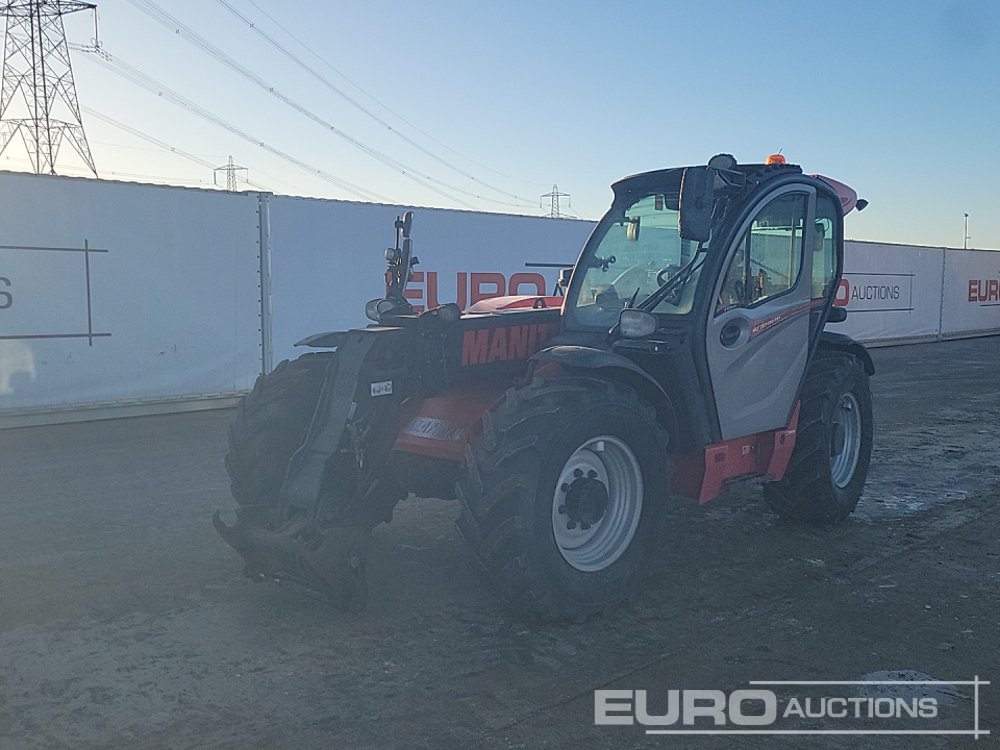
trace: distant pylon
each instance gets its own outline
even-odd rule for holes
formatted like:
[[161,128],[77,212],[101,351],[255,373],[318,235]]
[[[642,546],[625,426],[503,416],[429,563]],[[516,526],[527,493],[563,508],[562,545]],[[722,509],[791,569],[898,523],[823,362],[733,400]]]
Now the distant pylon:
[[[36,173],[55,174],[56,160],[63,140],[67,139],[96,177],[97,170],[84,132],[63,21],[63,15],[84,10],[97,10],[95,4],[73,0],[0,0],[0,12],[6,19],[2,90],[0,94],[0,155],[15,135],[20,133]],[[25,116],[11,116],[10,106],[20,91],[26,109]]]
[[227,164],[214,169],[213,180],[217,186],[219,184],[216,180],[219,171],[226,172],[226,190],[235,192],[239,190],[237,176],[239,171],[248,172],[248,168],[235,165],[232,155],[230,155]]
[[[560,209],[560,198],[564,197],[569,199],[570,195],[566,193],[560,193],[556,184],[554,184],[551,192],[541,195],[540,199],[550,198],[550,211],[549,216],[552,218],[558,218],[561,216]],[[540,207],[543,207],[543,205],[540,200]]]

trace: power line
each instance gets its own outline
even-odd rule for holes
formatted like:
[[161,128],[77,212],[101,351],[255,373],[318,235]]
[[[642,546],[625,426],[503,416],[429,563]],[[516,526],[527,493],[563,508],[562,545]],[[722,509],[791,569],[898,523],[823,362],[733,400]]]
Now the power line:
[[[194,178],[171,176],[165,176],[161,174],[150,174],[116,171],[102,170],[102,178],[109,176],[153,180],[161,182],[166,181],[172,181],[167,184],[185,183],[189,185],[211,185],[211,181]],[[67,166],[62,168],[67,172],[87,175],[91,173],[87,167]],[[2,160],[22,164],[32,164],[32,160],[3,156]]]
[[[87,138],[90,144],[105,146],[111,148],[159,153],[163,150],[161,147],[141,146],[102,140],[91,138]],[[216,154],[201,154],[201,156],[212,156],[217,159],[224,158],[224,155]],[[85,113],[89,114],[94,111],[85,106],[81,106],[81,111]]]
[[[111,117],[87,107],[82,108],[89,115],[114,126],[136,137],[158,146],[160,150],[175,154],[209,169],[215,170],[213,163],[203,158],[180,149]],[[251,180],[247,179],[243,181],[249,186],[260,191],[269,192],[268,188]]]
[[315,50],[281,23],[257,3],[253,0],[245,0],[253,7],[327,68],[352,86],[373,102],[418,133],[455,155],[487,171],[504,178],[531,185],[537,186],[543,183],[506,174],[476,160],[462,153],[423,130],[382,102],[333,65]]
[[[264,40],[329,89],[399,138],[426,155],[464,177],[500,194],[521,201],[526,201],[527,199],[487,183],[436,154],[397,129],[349,95],[259,27],[255,22],[232,6],[228,0],[217,0],[217,2]],[[398,114],[397,118],[402,119]]]
[[387,203],[392,202],[385,197],[328,173],[264,142],[238,127],[191,101],[103,49],[72,44],[71,48],[92,54],[87,59],[94,60],[116,74],[158,96],[189,111],[240,138],[350,193],[363,200],[374,200]]
[[524,206],[495,199],[457,187],[420,171],[355,138],[274,87],[215,46],[150,0],[127,0],[132,4],[160,23],[214,58],[244,78],[291,108],[375,159],[426,188],[468,208],[476,207],[441,189],[439,185],[452,192],[456,192],[478,200],[520,208]]
[[[109,124],[148,142],[158,147],[144,150],[160,152],[165,151],[180,156],[209,169],[214,169],[213,163],[204,158],[205,155],[191,153],[163,141],[151,135],[85,106],[81,108],[90,116],[103,120]],[[254,170],[256,174],[263,175],[275,183],[284,185],[294,191],[302,191],[299,186],[281,179],[255,166]],[[273,192],[270,186],[245,178],[243,183],[256,190],[266,192]],[[129,146],[122,144],[104,144],[124,148],[143,148],[136,146]],[[104,143],[99,140],[95,143]]]

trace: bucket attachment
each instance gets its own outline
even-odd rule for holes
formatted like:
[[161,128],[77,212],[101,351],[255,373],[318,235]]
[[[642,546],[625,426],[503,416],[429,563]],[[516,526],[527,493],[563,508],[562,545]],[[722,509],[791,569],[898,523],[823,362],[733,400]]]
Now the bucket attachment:
[[360,609],[364,607],[367,595],[365,568],[368,545],[372,531],[371,525],[332,526],[310,537],[306,533],[307,522],[303,515],[297,515],[275,531],[258,524],[262,509],[258,506],[248,506],[238,510],[236,524],[228,527],[217,510],[213,517],[213,524],[220,535],[246,562],[244,573],[253,580],[289,581],[323,593],[335,607],[346,610]]
[[246,561],[246,575],[255,580],[292,581],[325,594],[335,605],[345,608],[363,607],[366,598],[365,565],[367,550],[373,527],[386,518],[398,497],[392,495],[383,475],[398,429],[400,403],[408,391],[409,347],[412,337],[402,328],[350,330],[339,340],[336,356],[331,357],[306,435],[288,462],[285,478],[271,504],[240,506],[234,526],[228,526],[217,511],[212,521],[219,534]]

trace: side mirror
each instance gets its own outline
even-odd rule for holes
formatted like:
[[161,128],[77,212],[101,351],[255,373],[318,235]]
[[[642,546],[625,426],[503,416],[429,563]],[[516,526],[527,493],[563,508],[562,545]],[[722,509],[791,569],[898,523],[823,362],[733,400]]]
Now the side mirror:
[[714,187],[714,171],[706,167],[688,167],[684,172],[682,177],[679,207],[679,231],[681,239],[702,242],[708,241],[710,235],[713,209]]
[[403,238],[409,238],[411,233],[414,214],[413,211],[406,211],[403,215],[401,230]]
[[827,322],[832,323],[837,323],[844,322],[847,318],[848,312],[845,307],[837,306],[833,306],[830,311]]

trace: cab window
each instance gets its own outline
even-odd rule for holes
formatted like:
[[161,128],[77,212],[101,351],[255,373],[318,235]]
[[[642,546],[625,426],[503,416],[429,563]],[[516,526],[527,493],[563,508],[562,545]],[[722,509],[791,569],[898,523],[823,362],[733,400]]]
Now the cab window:
[[802,263],[804,229],[808,203],[806,194],[790,193],[771,201],[759,211],[737,248],[721,287],[716,310],[717,314],[733,308],[757,306],[767,300],[781,295],[793,288],[797,283]]
[[824,299],[830,295],[836,270],[835,239],[834,233],[837,229],[837,214],[841,210],[839,203],[829,196],[822,194],[817,197],[817,209],[812,246],[813,253],[812,264],[812,288],[811,295],[813,299]]

